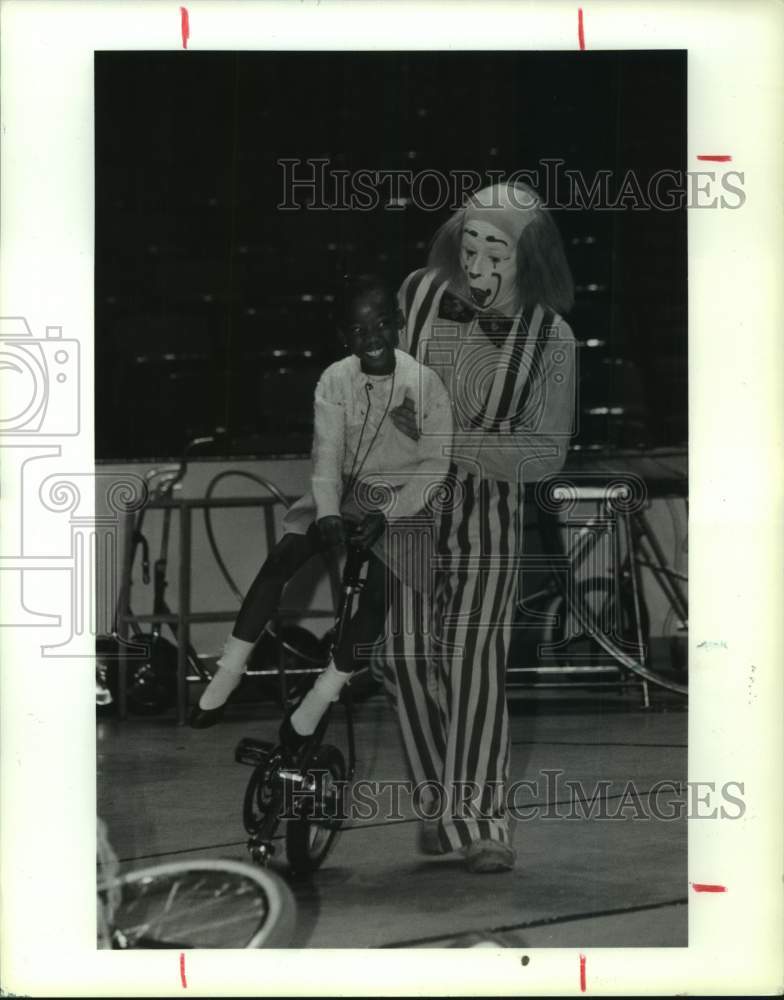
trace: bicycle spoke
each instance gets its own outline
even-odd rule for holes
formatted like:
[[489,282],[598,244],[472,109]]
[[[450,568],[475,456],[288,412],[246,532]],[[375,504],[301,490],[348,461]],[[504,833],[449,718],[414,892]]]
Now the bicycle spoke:
[[[218,918],[214,918],[200,923],[190,924],[186,921],[176,926],[177,933],[170,939],[184,945],[189,944],[198,946],[197,936],[206,932],[226,930],[251,921],[252,926],[247,935],[247,939],[251,938],[267,912],[267,908],[259,904],[256,912],[234,913]],[[165,933],[147,934],[150,924],[143,924],[121,929],[122,933],[130,940],[137,940],[148,936],[162,943],[167,940]],[[232,943],[231,947],[242,947],[242,943]]]
[[[254,930],[269,910],[267,902],[251,885],[233,886],[230,881],[223,881],[212,889],[203,877],[195,886],[183,888],[181,882],[175,882],[169,890],[160,913],[122,928],[122,932],[132,940],[148,937],[161,941],[167,940],[167,931],[176,929],[176,933],[171,933],[171,939],[180,942],[189,942],[199,935],[211,930],[216,932],[243,923],[252,922]],[[155,895],[142,896],[129,905],[129,910],[149,905],[155,906]],[[216,911],[215,916],[208,918],[208,914],[211,909]],[[248,934],[248,940],[254,935],[252,929]]]
[[172,885],[167,897],[164,907],[158,921],[159,926],[170,911],[180,887],[180,882],[174,882]]

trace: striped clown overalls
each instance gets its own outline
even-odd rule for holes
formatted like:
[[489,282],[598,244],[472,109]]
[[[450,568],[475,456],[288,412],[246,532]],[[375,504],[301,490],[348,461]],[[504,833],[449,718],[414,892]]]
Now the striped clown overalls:
[[523,483],[560,470],[573,429],[575,373],[574,337],[565,321],[539,305],[526,308],[501,330],[467,316],[437,271],[420,270],[407,277],[398,295],[406,321],[401,347],[439,374],[452,399],[455,432],[449,475],[435,502],[429,585],[414,589],[395,581],[382,661],[385,687],[395,707],[411,776],[422,795],[420,816],[438,817],[442,849],[452,851],[480,839],[511,841],[505,798],[509,775],[510,747],[505,677],[522,547]]

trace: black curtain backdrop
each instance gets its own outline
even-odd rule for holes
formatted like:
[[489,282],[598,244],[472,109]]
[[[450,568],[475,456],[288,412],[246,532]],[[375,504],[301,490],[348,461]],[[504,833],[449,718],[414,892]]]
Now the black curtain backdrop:
[[[283,212],[284,172],[279,159],[327,158],[330,170],[478,171],[543,170],[542,162],[560,160],[590,180],[601,170],[612,171],[614,190],[631,169],[644,187],[655,171],[686,169],[686,53],[625,51],[616,53],[414,52],[95,53],[96,152],[96,447],[98,460],[177,457],[188,439],[224,427],[223,455],[304,454],[310,447],[313,387],[322,368],[338,356],[328,305],[335,278],[347,267],[385,272],[396,285],[411,270],[424,264],[430,238],[450,209],[426,211],[411,205],[367,211],[329,209]],[[584,450],[683,445],[687,436],[687,277],[686,210],[597,210],[554,210],[578,288],[576,306],[568,318],[581,345],[580,432],[574,443]]]

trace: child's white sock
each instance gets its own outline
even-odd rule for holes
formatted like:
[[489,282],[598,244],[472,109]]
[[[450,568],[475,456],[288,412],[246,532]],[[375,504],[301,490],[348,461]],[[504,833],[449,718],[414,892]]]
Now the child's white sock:
[[352,674],[339,671],[332,660],[327,668],[318,676],[313,686],[292,715],[290,721],[296,733],[302,736],[310,735],[314,732],[326,709],[331,702],[337,701],[343,687],[350,678]]
[[218,668],[209,684],[202,694],[199,703],[199,708],[206,710],[213,710],[223,705],[242,678],[247,660],[255,644],[237,638],[231,635],[226,642],[222,655],[217,662]]

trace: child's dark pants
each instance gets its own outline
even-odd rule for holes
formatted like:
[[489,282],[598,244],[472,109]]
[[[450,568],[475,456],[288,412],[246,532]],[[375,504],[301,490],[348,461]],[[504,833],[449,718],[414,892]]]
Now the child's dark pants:
[[[237,618],[233,631],[235,637],[248,642],[256,642],[279,606],[284,586],[311,557],[327,550],[314,522],[305,535],[286,533],[271,551],[248,591]],[[358,648],[372,646],[382,635],[389,605],[387,571],[385,564],[371,550],[369,554],[366,582],[360,594],[357,608],[340,645],[335,651],[335,662],[338,669],[344,672],[353,672],[365,665],[369,657],[365,653],[361,659],[353,652]]]

